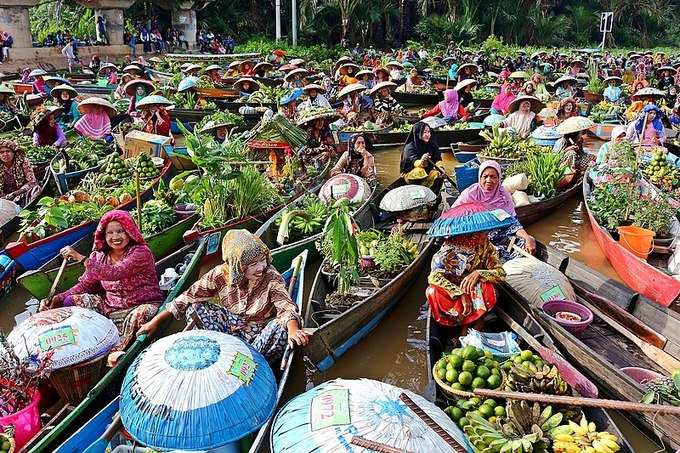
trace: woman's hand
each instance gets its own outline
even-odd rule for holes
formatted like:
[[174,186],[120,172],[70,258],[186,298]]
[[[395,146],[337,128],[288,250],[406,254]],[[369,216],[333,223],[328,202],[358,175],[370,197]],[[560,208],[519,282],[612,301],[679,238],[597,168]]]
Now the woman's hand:
[[309,341],[310,334],[300,328],[298,323],[295,319],[291,322],[289,322],[288,329],[288,343],[290,347],[301,346],[306,346]]
[[480,275],[479,271],[475,270],[466,276],[462,281],[460,285],[462,291],[466,294],[472,295],[475,287],[479,280],[480,279]]
[[50,299],[45,299],[41,300],[38,310],[39,311],[43,311],[58,307],[59,305],[59,300],[58,296],[54,296]]
[[63,247],[60,251],[61,256],[65,259],[70,259],[74,261],[81,261],[85,259],[85,256],[79,253],[74,249],[70,246]]
[[137,336],[138,337],[145,334],[149,336],[151,336],[155,333],[158,328],[158,322],[156,317],[155,317],[149,321],[141,326],[138,330],[136,334]]
[[523,228],[517,232],[517,236],[524,240],[524,244],[523,249],[530,254],[534,254],[536,250],[536,241],[534,237],[530,235]]

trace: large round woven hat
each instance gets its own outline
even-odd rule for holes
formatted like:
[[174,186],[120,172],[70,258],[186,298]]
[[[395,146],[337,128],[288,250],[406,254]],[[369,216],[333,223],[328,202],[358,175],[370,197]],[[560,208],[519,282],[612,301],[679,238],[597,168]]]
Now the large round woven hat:
[[677,70],[671,66],[662,66],[655,70],[657,75],[664,71],[667,71],[672,75],[676,74]]
[[140,66],[132,64],[123,68],[123,72],[125,73],[142,74],[143,74],[143,70]]
[[[366,452],[375,450],[352,445],[352,438],[357,437],[391,447],[390,451],[419,453],[448,452],[453,451],[452,447],[414,411],[423,411],[466,452],[473,452],[472,447],[461,430],[443,411],[421,396],[410,391],[385,383],[368,379],[336,379],[319,385],[289,401],[274,418],[271,433],[271,453],[295,452],[300,453],[325,452]],[[376,447],[375,451],[387,451]]]
[[395,67],[399,69],[403,69],[404,66],[400,63],[397,61],[393,61],[395,60],[388,62],[386,66],[389,68],[391,67]]
[[14,95],[16,94],[14,89],[10,86],[7,84],[4,83],[0,84],[0,94]]
[[454,85],[454,90],[456,91],[460,91],[464,89],[469,86],[473,86],[479,83],[474,79],[466,79]]
[[436,196],[429,188],[419,185],[410,184],[398,187],[391,190],[383,197],[380,203],[380,209],[390,212],[400,212],[421,207],[435,202]]
[[237,127],[237,124],[231,123],[225,121],[221,121],[209,120],[202,126],[199,132],[205,133],[210,132],[219,128],[223,127],[228,128],[232,128]]
[[513,100],[508,107],[508,112],[513,112],[517,111],[522,103],[523,102],[527,101],[531,103],[531,110],[535,113],[540,112],[544,105],[540,100],[533,96],[522,95]]
[[511,225],[515,222],[514,218],[502,209],[493,209],[484,203],[478,202],[465,203],[451,208],[442,214],[440,218],[434,221],[427,234],[432,237],[450,237],[476,233],[506,227]]
[[375,78],[375,74],[370,70],[366,69],[363,69],[359,71],[355,75],[357,79],[367,76],[371,79]]
[[242,85],[247,82],[251,84],[251,87],[255,89],[252,91],[258,90],[260,86],[259,82],[258,82],[253,79],[249,77],[245,77],[243,78],[239,78],[233,85],[234,89],[241,91],[242,89]]
[[377,83],[373,88],[368,91],[369,96],[373,96],[379,93],[381,89],[386,88],[390,91],[390,92],[396,89],[398,85],[396,83],[388,81],[384,81],[384,82]]
[[322,86],[314,83],[310,83],[303,87],[303,90],[307,95],[309,90],[315,90],[320,94],[324,94],[326,91]]
[[62,92],[66,92],[69,94],[69,98],[72,99],[77,98],[78,94],[77,90],[68,84],[61,84],[53,87],[50,93],[53,99],[58,99]]
[[338,72],[343,75],[346,75],[349,69],[353,68],[356,72],[360,67],[354,63],[350,62],[342,64],[338,69]]
[[289,61],[290,66],[291,65],[296,66],[301,66],[305,65],[305,60],[301,58],[295,58]]
[[290,82],[296,75],[305,76],[308,74],[308,70],[301,68],[297,68],[292,70],[285,75],[284,79],[286,82]]
[[155,56],[150,58],[147,60],[151,63],[161,63],[162,61],[162,59],[158,57]]
[[354,83],[344,87],[337,95],[338,100],[339,99],[343,99],[343,98],[351,93],[364,91],[366,88],[365,86],[359,83]]
[[623,83],[623,79],[621,77],[615,76],[609,76],[602,81],[605,83],[609,83],[607,82],[613,81],[617,82],[618,85],[620,85]]
[[229,69],[233,69],[239,66],[241,62],[240,60],[233,60],[228,66]]
[[89,97],[79,103],[78,110],[82,113],[87,113],[86,107],[91,106],[96,106],[104,108],[107,112],[109,116],[114,116],[117,112],[114,106],[108,101],[102,98],[96,97]]
[[98,75],[102,75],[112,70],[116,71],[119,69],[114,64],[110,63],[103,63],[105,64],[101,65],[98,71]]
[[335,67],[338,68],[341,66],[346,63],[352,63],[353,61],[351,57],[347,56],[341,56],[335,63]]
[[70,81],[64,78],[56,76],[49,76],[44,78],[44,81],[47,86],[52,90],[55,86],[64,84],[67,85],[71,85]]
[[555,141],[559,140],[562,136],[557,130],[556,127],[540,126],[533,131],[531,135],[532,139],[540,141]]
[[323,119],[329,121],[335,120],[339,117],[339,113],[335,110],[331,108],[323,107],[313,107],[302,110],[298,113],[296,119],[296,123],[299,127],[307,124],[318,119]]
[[530,77],[528,73],[524,71],[513,71],[515,72],[510,73],[509,78],[512,79],[518,79],[525,80],[530,78],[528,77]]
[[153,106],[168,106],[172,105],[172,102],[163,96],[159,95],[150,95],[141,99],[136,105],[137,108],[147,108]]
[[277,381],[265,358],[251,346],[239,338],[222,332],[203,330],[190,330],[161,338],[142,351],[127,370],[120,392],[120,414],[123,425],[131,437],[145,446],[159,451],[178,450],[212,450],[238,440],[259,429],[273,415],[277,397]]
[[177,88],[177,92],[181,92],[196,88],[197,86],[197,78],[193,77],[186,77],[180,81]]
[[343,173],[330,178],[322,187],[319,193],[319,198],[326,202],[345,198],[354,203],[364,202],[370,196],[371,192],[369,184],[362,178],[356,175]]
[[31,364],[37,364],[36,359],[40,360],[50,357],[47,363],[47,369],[55,370],[70,366],[104,356],[119,342],[119,335],[115,324],[108,318],[92,310],[79,307],[63,307],[39,312],[23,321],[8,335],[7,340],[12,346],[19,359],[25,359]]
[[553,82],[553,86],[557,87],[558,86],[568,81],[573,83],[577,83],[578,81],[575,77],[568,75],[564,75],[559,78]]
[[124,84],[124,90],[127,95],[132,96],[136,94],[136,89],[140,86],[144,87],[147,96],[150,92],[153,92],[155,88],[152,82],[144,79],[134,79]]
[[560,134],[565,135],[586,130],[592,128],[590,127],[596,126],[594,122],[586,117],[580,116],[574,116],[569,118],[568,118],[556,127],[556,131]]
[[255,74],[259,74],[261,72],[265,72],[272,69],[273,68],[273,64],[266,62],[263,61],[258,63],[253,67],[253,71]]
[[458,72],[459,74],[463,74],[463,70],[468,68],[472,70],[474,72],[472,73],[477,73],[479,70],[478,66],[474,64],[470,63],[465,63],[460,66],[459,65]]
[[203,68],[199,65],[195,64],[191,64],[182,71],[185,73],[197,72],[201,70]]
[[631,97],[634,100],[641,97],[653,97],[660,98],[665,97],[666,93],[658,89],[651,87],[647,87],[639,90],[634,93]]
[[37,109],[33,112],[30,123],[31,128],[34,129],[47,118],[51,115],[58,117],[64,111],[63,107],[56,105],[50,105],[48,106],[44,106]]
[[42,77],[48,74],[47,73],[47,72],[42,69],[38,68],[33,70],[29,73],[29,77],[34,77],[32,78],[38,77]]
[[206,73],[214,70],[218,70],[218,71],[222,69],[221,66],[220,66],[216,64],[212,64],[208,66],[204,70]]

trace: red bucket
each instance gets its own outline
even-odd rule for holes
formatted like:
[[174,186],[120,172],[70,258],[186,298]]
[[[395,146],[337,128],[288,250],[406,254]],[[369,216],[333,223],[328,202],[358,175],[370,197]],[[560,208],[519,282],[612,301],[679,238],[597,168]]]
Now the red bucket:
[[14,427],[15,435],[14,435],[16,451],[20,451],[22,447],[36,435],[40,431],[41,427],[40,411],[38,406],[40,401],[40,392],[36,389],[33,393],[33,398],[29,405],[23,409],[13,414],[4,417],[0,417],[0,427],[5,427],[11,425]]

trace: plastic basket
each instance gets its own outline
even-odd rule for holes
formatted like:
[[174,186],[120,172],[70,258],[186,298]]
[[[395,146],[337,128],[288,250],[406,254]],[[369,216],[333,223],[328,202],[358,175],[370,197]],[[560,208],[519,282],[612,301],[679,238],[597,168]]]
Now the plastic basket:
[[478,181],[478,168],[465,165],[457,166],[455,169],[456,184],[459,192],[461,192],[465,189]]
[[0,427],[4,428],[10,425],[14,427],[14,433],[15,447],[18,451],[35,436],[40,431],[41,427],[40,410],[39,412],[40,392],[35,388],[32,400],[28,406],[17,412],[0,418]]

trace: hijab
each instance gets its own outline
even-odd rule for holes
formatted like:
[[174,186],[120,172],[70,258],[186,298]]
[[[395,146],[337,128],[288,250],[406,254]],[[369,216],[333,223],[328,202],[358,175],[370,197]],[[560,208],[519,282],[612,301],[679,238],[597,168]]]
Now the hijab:
[[511,92],[506,94],[506,84],[501,88],[501,92],[495,97],[491,107],[504,112],[507,112],[509,106],[511,102],[515,99],[515,95]]
[[48,117],[52,115],[47,115],[35,128],[35,133],[37,131],[38,145],[43,146],[51,146],[57,141],[58,137],[58,133],[57,129],[58,125],[51,126],[50,127]]
[[457,78],[458,64],[454,63],[452,63],[448,71],[448,75],[449,79],[454,80],[458,79]]
[[[430,126],[424,122],[420,121],[413,126],[411,131],[409,134],[402,153],[400,166],[400,170],[402,173],[406,173],[412,169],[407,166],[412,166],[412,162],[407,162],[406,157],[409,156],[415,156],[417,160],[425,154],[430,154],[433,162],[440,160],[440,155],[439,148],[434,139],[434,134],[431,134],[431,139],[427,142],[422,141],[422,135],[425,128]],[[433,163],[428,163],[426,167],[430,168]]]
[[643,127],[644,121],[647,115],[651,111],[655,111],[656,115],[652,123],[653,126],[657,133],[664,133],[664,127],[661,118],[662,113],[660,109],[654,104],[647,104],[643,109],[642,113],[639,117],[635,125],[635,128],[638,134],[642,137],[643,131]]
[[242,283],[244,279],[246,267],[259,259],[263,254],[266,258],[267,264],[271,265],[272,259],[270,251],[261,239],[246,230],[240,229],[230,230],[226,233],[222,242],[222,256],[224,263],[222,266],[222,271],[229,285],[238,285]]
[[94,244],[93,251],[109,252],[109,247],[106,241],[106,228],[111,221],[115,221],[119,223],[125,231],[129,238],[131,243],[138,245],[147,245],[137,225],[129,212],[122,210],[112,210],[103,215],[97,226],[94,237]]
[[361,171],[363,167],[364,163],[364,157],[362,153],[356,151],[356,142],[359,137],[363,137],[365,142],[366,151],[369,152],[372,150],[372,144],[365,135],[361,134],[355,134],[350,137],[348,144],[348,167],[351,173],[357,175],[361,175]]
[[441,113],[444,118],[450,118],[454,120],[458,119],[458,109],[460,105],[458,93],[455,89],[448,89],[444,91],[444,100],[438,103]]
[[498,173],[499,179],[498,185],[493,189],[489,191],[485,190],[478,182],[465,189],[454,202],[452,208],[465,203],[480,202],[488,204],[493,209],[502,209],[516,218],[516,214],[512,197],[502,185],[502,173],[500,165],[495,161],[491,160],[487,160],[480,165],[478,175],[479,179],[487,168],[492,168]]

